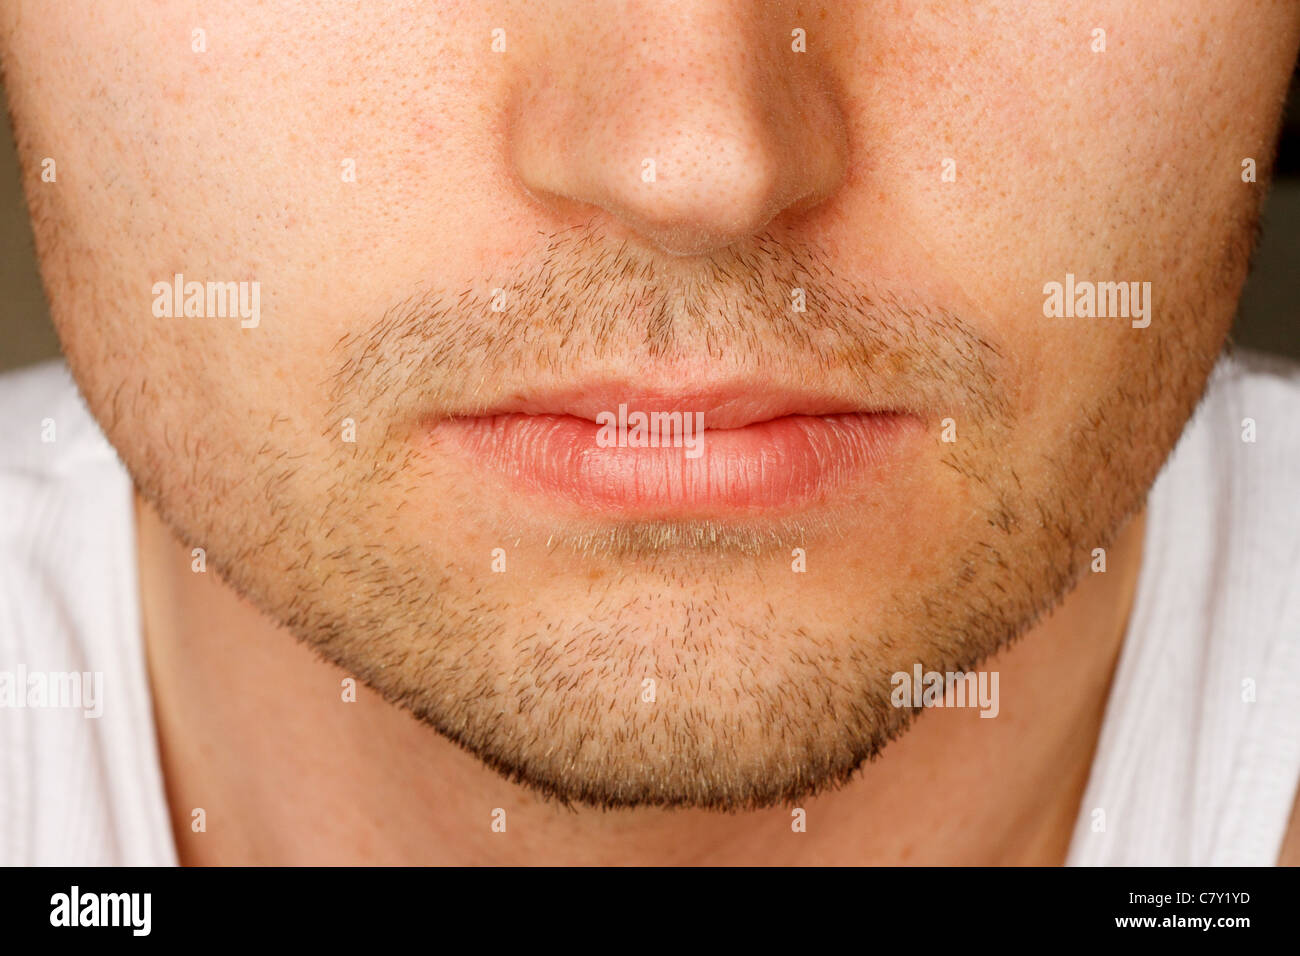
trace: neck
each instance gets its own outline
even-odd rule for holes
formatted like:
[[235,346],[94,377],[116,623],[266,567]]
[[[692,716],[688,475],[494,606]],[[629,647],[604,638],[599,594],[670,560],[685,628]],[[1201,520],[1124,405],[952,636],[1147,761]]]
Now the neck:
[[[180,861],[189,864],[969,864],[1059,864],[1065,859],[1138,577],[1143,519],[1131,520],[1108,551],[1108,573],[1087,575],[1054,614],[982,666],[999,674],[997,718],[981,719],[978,709],[931,709],[843,788],[805,800],[806,832],[793,832],[791,807],[732,814],[657,810],[603,812],[560,808],[504,779],[361,684],[352,703],[344,700],[345,672],[323,662],[212,575],[191,572],[189,551],[173,538],[150,506],[136,500],[143,617],[164,775]],[[204,809],[205,831],[193,830],[195,808]],[[492,825],[504,810],[505,833]]]

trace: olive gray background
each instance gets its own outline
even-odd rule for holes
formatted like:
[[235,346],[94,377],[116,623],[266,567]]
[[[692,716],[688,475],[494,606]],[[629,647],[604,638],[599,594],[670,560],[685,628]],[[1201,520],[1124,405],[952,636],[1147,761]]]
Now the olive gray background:
[[[1277,173],[1264,213],[1262,240],[1255,254],[1252,272],[1242,299],[1233,339],[1239,344],[1300,359],[1300,325],[1297,321],[1297,296],[1300,292],[1300,279],[1295,268],[1300,259],[1300,102],[1300,69],[1293,80],[1285,125],[1279,147]],[[7,117],[0,127],[0,372],[59,355],[59,345],[50,322],[35,262],[30,225],[21,190],[12,134]]]

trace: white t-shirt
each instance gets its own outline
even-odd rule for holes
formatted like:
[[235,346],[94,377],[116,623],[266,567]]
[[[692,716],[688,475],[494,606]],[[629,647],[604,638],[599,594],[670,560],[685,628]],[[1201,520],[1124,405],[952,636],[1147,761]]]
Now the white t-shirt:
[[[1241,353],[1220,363],[1202,404],[1151,492],[1138,593],[1067,861],[1072,864],[1270,864],[1276,861],[1300,776],[1300,367]],[[141,634],[130,480],[84,407],[63,365],[55,362],[0,376],[0,865],[175,864],[176,858],[158,756]],[[31,706],[35,686],[45,687],[45,707]]]

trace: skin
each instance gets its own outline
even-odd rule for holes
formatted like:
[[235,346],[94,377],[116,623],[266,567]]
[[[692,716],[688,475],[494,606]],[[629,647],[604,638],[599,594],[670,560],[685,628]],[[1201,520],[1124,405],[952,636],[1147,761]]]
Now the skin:
[[[0,48],[51,311],[79,386],[137,482],[142,596],[164,763],[182,857],[190,861],[1060,862],[1066,851],[1137,577],[1143,497],[1195,404],[1228,331],[1246,269],[1300,22],[1291,3],[1161,1],[1141,4],[626,4],[596,20],[583,4],[360,4],[325,15],[287,3],[230,3],[200,16],[183,4],[0,8]],[[830,389],[912,407],[925,430],[875,482],[796,513],[714,522],[620,524],[516,494],[424,432],[422,424],[528,388],[610,371],[658,384],[725,374],[748,381],[824,379]],[[889,676],[918,662],[940,672],[982,666],[1002,674],[1000,717],[891,707]],[[261,282],[262,322],[153,316],[153,284],[180,271],[188,278]],[[1153,321],[1044,318],[1043,284],[1066,277],[1152,282]],[[791,805],[820,821],[792,844]],[[363,682],[356,704],[340,702],[339,680],[350,673]],[[792,286],[808,286],[809,312],[790,317]],[[187,826],[196,805],[219,821],[202,835]],[[1097,547],[1109,549],[1106,574],[1084,574]],[[191,547],[204,547],[211,574],[190,573]],[[58,185],[39,181],[42,157],[57,157]],[[489,830],[492,809],[507,809],[508,838]],[[513,292],[506,313],[487,308],[495,287]],[[791,574],[791,548],[807,549],[809,572]],[[1241,182],[1244,157],[1258,160],[1259,183]],[[790,50],[791,28],[807,30],[808,52]],[[489,568],[496,547],[507,551],[507,574]],[[494,27],[506,29],[507,51],[490,50]],[[1091,51],[1096,26],[1106,28],[1107,52]],[[357,423],[357,442],[341,440],[341,419]]]

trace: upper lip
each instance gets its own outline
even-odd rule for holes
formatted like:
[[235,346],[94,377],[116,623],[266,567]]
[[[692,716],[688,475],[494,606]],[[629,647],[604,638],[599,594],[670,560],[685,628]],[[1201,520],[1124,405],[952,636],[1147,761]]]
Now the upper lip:
[[825,416],[851,414],[899,414],[907,410],[872,404],[863,400],[814,389],[792,388],[744,382],[733,382],[683,390],[647,389],[644,385],[627,382],[607,382],[576,387],[519,391],[506,398],[490,401],[474,410],[451,414],[447,417],[490,417],[516,414],[529,415],[566,415],[595,422],[600,414],[606,412],[617,414],[620,405],[626,406],[628,412],[658,412],[703,413],[703,426],[707,429],[736,429],[788,416]]

